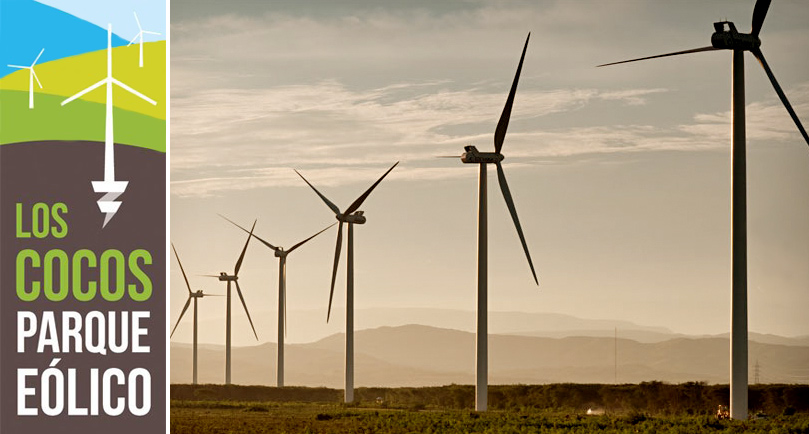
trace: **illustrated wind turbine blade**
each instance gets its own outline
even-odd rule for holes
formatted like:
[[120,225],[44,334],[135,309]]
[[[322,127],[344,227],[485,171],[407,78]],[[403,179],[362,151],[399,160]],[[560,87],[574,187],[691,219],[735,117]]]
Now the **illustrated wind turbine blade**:
[[32,68],[38,61],[43,53],[45,49],[43,47],[40,52],[34,61],[31,65]]
[[133,37],[127,45],[127,47],[131,45],[141,36],[142,32],[140,32],[134,37]]
[[770,5],[771,0],[759,0],[755,3],[752,19],[752,35],[757,37],[760,31],[764,21]]
[[237,293],[240,299],[245,311],[249,321],[252,329],[257,340],[258,340],[257,334],[247,307],[241,291],[237,280],[233,282],[236,284]]
[[40,82],[37,75],[33,69],[33,67],[30,71],[40,88],[44,88],[43,87]]
[[112,77],[111,81],[115,84],[153,105],[157,104],[155,101],[132,88],[118,80]]
[[143,30],[142,32],[145,34],[160,35],[161,35],[161,33],[152,31]]
[[11,67],[21,69],[28,69],[31,67],[25,66],[15,65],[9,64],[8,67]]
[[701,52],[708,51],[715,51],[720,49],[712,46],[705,47],[693,49],[664,54],[622,61],[598,65],[596,66],[599,67],[608,66],[632,62],[657,58],[666,57],[685,54]]
[[520,74],[530,37],[530,33],[529,31],[513,82],[502,113],[496,128],[494,138],[495,152],[499,154],[502,148],[512,109],[514,99],[519,80]]
[[794,122],[807,144],[809,145],[809,136],[800,121],[787,98],[768,65],[762,53],[759,49],[752,50],[752,52],[756,58],[757,58],[764,69],[773,86],[781,101],[792,118]]
[[190,294],[175,325],[170,335],[170,339],[172,337],[183,316],[187,310],[191,302],[191,297]]
[[315,234],[304,240],[294,245],[290,248],[287,251],[287,255],[288,254],[315,237],[320,234],[324,232],[338,223],[336,222],[335,222]]
[[257,220],[254,220],[253,226],[252,227],[247,238],[247,240],[236,264],[234,270],[234,276],[237,276],[247,249],[249,242],[252,237],[252,233],[256,224]]
[[[251,235],[258,240],[271,249],[277,251],[279,247],[273,246],[273,245],[254,234]],[[251,233],[247,229],[234,222],[223,215],[221,214],[216,214],[218,215],[229,222],[245,232],[246,233]]]
[[330,201],[322,194],[304,177],[298,171],[293,169],[316,193],[332,211],[336,214],[340,214],[340,210],[335,204]]
[[398,161],[389,169],[367,190],[358,198],[346,209],[345,214],[348,215],[359,209],[359,208],[373,190],[399,163]]
[[343,222],[340,220],[339,224],[334,260],[333,270],[330,289],[329,302],[327,314],[327,324],[330,318],[330,313],[332,304],[334,289],[339,260],[340,255],[341,251],[342,233]]
[[189,282],[185,273],[179,257],[175,247],[171,242],[171,246],[179,265],[186,284],[189,293],[190,295],[192,291]]
[[140,23],[137,15],[136,12],[133,11],[133,14],[135,18],[138,28],[142,31],[141,23]]
[[63,106],[82,96],[87,93],[92,91],[108,82],[107,78],[100,81],[81,91],[65,100],[60,105]]
[[531,270],[535,282],[538,286],[538,281],[528,248],[518,217],[517,213],[505,176],[501,163],[497,161],[496,166],[498,178],[502,193],[514,223]]

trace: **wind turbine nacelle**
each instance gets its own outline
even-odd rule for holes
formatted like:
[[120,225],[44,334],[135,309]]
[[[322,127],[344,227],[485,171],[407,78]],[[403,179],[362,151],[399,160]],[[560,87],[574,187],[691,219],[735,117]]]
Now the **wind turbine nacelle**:
[[220,272],[220,274],[218,278],[219,281],[234,281],[238,280],[238,276],[232,275],[234,276],[228,275],[228,274],[224,272]]
[[288,253],[281,248],[279,248],[274,251],[274,256],[280,258],[285,257],[287,254]]
[[196,298],[202,298],[204,295],[202,290],[197,290],[196,292],[192,292],[191,295],[191,297]]
[[[732,22],[723,21],[714,23],[715,32],[711,38],[712,47],[720,49],[741,50],[749,51],[756,49],[762,44],[758,37],[751,34],[747,34],[739,33]],[[724,29],[727,23],[728,30]]]
[[504,155],[494,152],[481,152],[477,150],[475,146],[470,145],[464,147],[465,151],[461,156],[461,160],[463,163],[492,164],[498,163],[504,159]]
[[362,211],[357,211],[347,216],[342,214],[336,216],[338,220],[344,222],[354,224],[362,224],[366,223],[366,218],[363,216],[364,212]]

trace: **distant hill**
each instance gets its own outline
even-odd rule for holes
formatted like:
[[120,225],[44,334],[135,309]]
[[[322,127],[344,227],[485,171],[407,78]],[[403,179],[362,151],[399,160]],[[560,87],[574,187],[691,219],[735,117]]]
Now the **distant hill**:
[[[7,66],[9,64],[28,66],[32,63],[42,48],[46,48],[38,63],[50,61],[106,48],[107,42],[107,30],[55,8],[30,0],[2,1],[0,9],[0,40],[7,41],[0,52],[0,78],[18,70]],[[114,34],[111,41],[114,47],[128,44],[126,40]]]
[[[356,386],[427,386],[449,384],[472,384],[474,377],[474,333],[417,325],[408,325],[357,331],[355,338],[356,364]],[[612,383],[615,379],[615,340],[611,337],[582,337],[550,338],[492,334],[489,338],[489,378],[491,384],[534,384],[567,382],[580,383]],[[618,382],[625,383],[659,380],[669,382],[704,381],[710,383],[728,383],[728,339],[709,337],[705,338],[677,338],[655,343],[644,343],[618,338]],[[336,334],[313,343],[286,346],[287,385],[342,387],[344,335]],[[771,383],[809,383],[809,346],[768,344],[750,341],[751,373],[756,360],[760,363],[760,381]],[[238,384],[274,385],[275,380],[276,344],[264,344],[259,346],[233,348],[233,381]],[[204,383],[222,383],[224,376],[224,347],[206,345],[199,350],[200,381]],[[189,383],[191,378],[191,350],[188,344],[172,344],[171,349],[171,383]]]
[[[92,85],[106,76],[106,49],[36,65],[36,72],[44,88],[35,87],[34,109],[28,109],[29,70],[19,70],[0,79],[0,92],[2,103],[0,114],[0,144],[52,140],[91,141],[105,141],[105,127],[106,95],[103,86],[64,106],[60,105],[65,99]],[[138,146],[165,152],[166,131],[165,40],[144,44],[145,66],[138,68],[139,46],[113,48],[113,73],[114,77],[155,101],[157,105],[152,105],[117,86],[113,86],[115,143]]]

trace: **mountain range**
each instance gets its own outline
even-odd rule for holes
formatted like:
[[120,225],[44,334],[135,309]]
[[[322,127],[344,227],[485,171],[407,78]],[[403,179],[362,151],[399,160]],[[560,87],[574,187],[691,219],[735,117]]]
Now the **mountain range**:
[[[624,338],[581,336],[571,336],[559,338],[497,334],[489,334],[489,380],[491,384],[596,383],[636,383],[644,381],[727,383],[729,374],[728,351],[729,343],[727,337],[676,337],[658,342],[646,343]],[[360,386],[384,386],[391,387],[472,384],[474,377],[474,333],[420,325],[405,325],[361,330],[355,333],[355,385]],[[286,381],[287,385],[342,387],[344,334],[336,334],[311,343],[286,345]],[[755,381],[755,367],[758,363],[759,381],[769,383],[809,383],[809,347],[804,339],[779,338],[780,343],[759,343],[753,335],[750,345],[750,380]],[[237,384],[275,385],[276,344],[266,343],[258,346],[233,347],[233,382]],[[224,348],[220,345],[204,344],[199,347],[199,382],[204,383],[222,383],[224,376]],[[191,346],[187,344],[171,344],[171,383],[189,383],[191,379]]]

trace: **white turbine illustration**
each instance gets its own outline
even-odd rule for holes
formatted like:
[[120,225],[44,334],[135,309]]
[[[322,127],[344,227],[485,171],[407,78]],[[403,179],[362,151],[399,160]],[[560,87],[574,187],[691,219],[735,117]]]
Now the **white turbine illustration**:
[[106,84],[106,118],[105,141],[104,181],[92,181],[93,190],[97,193],[106,193],[97,202],[101,212],[106,215],[102,227],[105,227],[118,210],[122,202],[116,200],[126,189],[129,181],[115,181],[113,118],[113,84],[118,86],[155,106],[156,102],[113,77],[112,70],[111,23],[108,27],[107,66],[107,74],[105,78],[65,100],[60,104],[63,106]]
[[129,46],[139,39],[139,67],[143,68],[143,35],[145,34],[160,35],[160,33],[146,30],[143,29],[136,13],[133,12],[139,31],[132,39],[127,46]]
[[759,61],[777,94],[805,141],[809,145],[809,137],[766,61],[760,48],[761,42],[759,34],[772,0],[757,0],[754,6],[750,34],[740,33],[732,22],[722,21],[714,23],[714,32],[711,38],[711,46],[600,65],[604,66],[706,51],[732,50],[731,72],[732,90],[731,106],[732,112],[731,145],[731,320],[730,349],[730,414],[733,419],[743,420],[748,418],[748,324],[747,301],[747,248],[746,177],[746,133],[745,110],[744,52],[749,51]]
[[[487,274],[487,164],[495,164],[500,188],[516,229],[534,279],[538,286],[536,274],[501,163],[504,157],[501,151],[510,118],[513,103],[530,35],[529,33],[525,43],[515,76],[505,105],[495,131],[494,138],[495,152],[481,152],[473,145],[465,146],[465,152],[459,157],[463,163],[479,165],[478,220],[477,310],[476,347],[476,374],[475,407],[476,411],[487,411],[488,361],[487,293],[488,295]],[[456,155],[446,158],[458,158]]]
[[29,69],[29,109],[34,109],[34,81],[35,79],[40,88],[44,88],[43,87],[36,74],[34,70],[35,65],[43,53],[44,51],[44,47],[30,66],[26,66],[14,65],[10,64],[7,66],[20,69]]
[[[275,252],[274,256],[279,258],[278,319],[277,331],[278,335],[277,364],[277,387],[284,387],[284,340],[287,328],[286,325],[286,264],[287,256],[299,247],[335,225],[337,223],[332,224],[304,240],[294,245],[286,251],[283,247],[275,246],[254,234],[252,236],[269,248]],[[250,233],[248,230],[223,216],[219,215],[245,232]]]
[[315,192],[334,213],[339,223],[329,301],[327,316],[327,323],[330,316],[335,281],[342,244],[342,231],[343,223],[347,223],[347,263],[346,270],[347,274],[346,287],[346,319],[345,382],[344,399],[346,403],[353,402],[354,398],[354,288],[354,269],[353,224],[365,224],[366,219],[362,212],[359,208],[373,190],[400,162],[397,162],[343,212],[323,195],[296,170],[296,172]]
[[170,335],[171,338],[193,299],[193,336],[192,353],[193,351],[192,361],[193,375],[192,373],[193,384],[198,384],[198,356],[197,346],[198,339],[197,304],[197,299],[209,296],[221,296],[223,295],[205,293],[201,290],[197,290],[196,292],[192,292],[186,273],[185,273],[179,257],[172,242],[171,246],[179,265],[188,290],[188,298],[174,327]]

